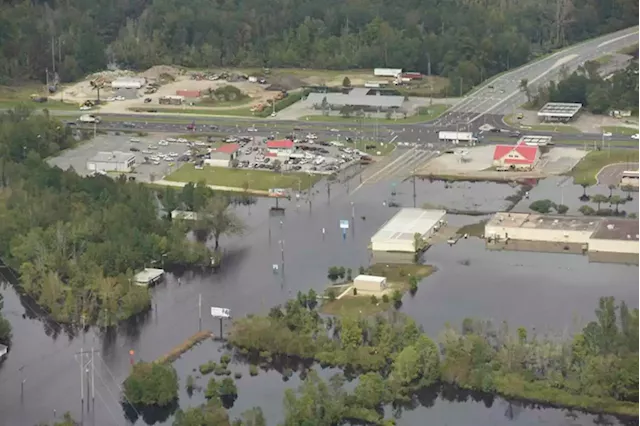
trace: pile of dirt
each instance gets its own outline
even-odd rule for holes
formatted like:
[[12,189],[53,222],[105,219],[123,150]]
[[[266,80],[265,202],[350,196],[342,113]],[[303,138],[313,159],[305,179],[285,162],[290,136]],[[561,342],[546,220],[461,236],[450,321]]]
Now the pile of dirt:
[[140,74],[140,76],[150,80],[157,80],[164,76],[170,76],[174,79],[179,76],[185,74],[185,71],[182,69],[177,67],[166,65],[158,65],[152,67]]
[[[306,85],[304,81],[292,75],[277,75],[275,76],[266,76],[270,86],[278,87],[276,90],[283,90],[288,91],[298,89]],[[266,90],[271,90],[270,88]]]

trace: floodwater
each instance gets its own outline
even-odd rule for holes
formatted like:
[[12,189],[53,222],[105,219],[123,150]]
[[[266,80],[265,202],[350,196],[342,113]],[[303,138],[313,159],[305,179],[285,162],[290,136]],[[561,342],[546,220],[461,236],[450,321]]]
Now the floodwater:
[[[279,203],[287,209],[284,218],[270,218],[268,212],[274,200],[260,200],[255,206],[237,208],[249,227],[244,237],[221,241],[228,258],[221,271],[213,276],[185,272],[179,283],[176,276],[169,274],[165,282],[153,289],[154,310],[140,323],[106,335],[90,332],[72,339],[57,325],[47,325],[34,316],[33,306],[20,301],[11,287],[5,288],[5,313],[14,326],[14,343],[8,357],[0,368],[0,424],[17,425],[38,423],[70,410],[77,419],[81,417],[81,368],[77,351],[95,349],[95,401],[92,412],[83,414],[87,424],[106,425],[125,425],[119,387],[130,369],[129,350],[134,350],[136,359],[153,360],[197,331],[199,324],[198,298],[202,296],[202,327],[218,332],[218,323],[207,314],[210,306],[230,308],[234,317],[267,311],[270,307],[311,288],[321,292],[327,283],[327,268],[334,265],[356,268],[369,264],[368,241],[377,229],[398,210],[382,204],[392,198],[401,205],[413,206],[413,185],[410,181],[394,185],[389,182],[363,187],[348,196],[345,185],[337,184],[332,187],[330,204],[324,186],[319,185],[311,204],[293,201]],[[425,262],[437,266],[438,271],[422,283],[415,297],[406,296],[402,310],[412,316],[434,337],[446,323],[460,324],[466,316],[508,322],[513,326],[535,327],[538,333],[565,333],[591,319],[599,297],[611,295],[638,308],[637,266],[590,264],[584,255],[486,251],[481,240],[469,239],[452,246],[434,246],[425,254]],[[437,397],[433,406],[404,412],[400,425],[424,424],[424,419],[433,416],[434,424],[468,425],[533,424],[591,424],[593,417],[580,415],[569,423],[563,410],[519,408],[514,420],[503,420],[507,403],[497,399],[489,409],[481,402],[450,402]],[[426,203],[456,208],[495,211],[510,205],[504,199],[518,190],[507,185],[456,183],[445,189],[443,182],[416,181],[416,204],[420,206]],[[239,384],[239,398],[231,414],[257,405],[262,406],[270,425],[281,419],[281,401],[284,384],[278,375],[262,373],[253,379],[245,373]],[[215,350],[199,348],[175,363],[182,375],[206,361],[220,356]],[[479,217],[449,217],[452,224],[473,223]],[[350,220],[350,228],[344,237],[339,228],[339,220]],[[352,189],[359,185],[357,177],[349,183]],[[296,379],[292,378],[285,386],[296,386]],[[278,273],[273,274],[273,264],[280,265]],[[84,390],[88,380],[82,375]]]

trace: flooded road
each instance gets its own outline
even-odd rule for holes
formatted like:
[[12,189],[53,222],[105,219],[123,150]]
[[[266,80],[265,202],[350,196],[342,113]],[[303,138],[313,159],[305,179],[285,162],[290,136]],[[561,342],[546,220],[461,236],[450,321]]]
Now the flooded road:
[[[80,419],[81,369],[77,352],[95,348],[96,397],[93,415],[85,414],[86,424],[107,425],[125,425],[120,399],[120,385],[130,369],[129,350],[134,350],[136,359],[153,360],[198,331],[198,296],[203,295],[203,327],[218,333],[218,323],[207,314],[210,306],[230,308],[234,317],[266,311],[272,306],[311,288],[321,292],[327,284],[327,269],[331,266],[345,266],[356,270],[369,264],[368,241],[377,229],[398,210],[382,206],[391,199],[404,206],[413,206],[413,185],[409,182],[369,184],[348,196],[346,185],[333,184],[329,204],[325,185],[319,184],[310,204],[295,200],[279,203],[287,209],[284,218],[270,218],[268,211],[275,201],[262,199],[254,206],[237,208],[249,227],[244,237],[220,241],[227,252],[226,263],[217,275],[184,274],[179,283],[176,276],[168,274],[165,282],[153,289],[153,310],[143,323],[106,336],[90,332],[71,340],[57,325],[46,326],[38,319],[23,318],[25,308],[11,287],[3,289],[6,315],[14,327],[14,346],[0,370],[0,424],[25,425],[51,420],[54,408],[58,416],[68,410]],[[482,240],[468,239],[453,246],[435,245],[425,254],[425,263],[437,265],[438,271],[422,283],[415,297],[406,296],[402,310],[412,316],[435,338],[446,322],[459,325],[466,316],[509,322],[513,329],[519,326],[534,327],[539,334],[549,331],[559,334],[573,330],[577,324],[592,319],[599,296],[611,295],[638,308],[637,266],[590,264],[584,255],[486,251]],[[515,193],[517,188],[491,183],[455,183],[446,189],[442,182],[416,181],[416,205],[428,204],[460,209],[495,211],[510,205],[504,198]],[[514,420],[501,423],[505,408],[496,402],[490,409],[477,402],[451,403],[437,398],[434,407],[405,412],[399,424],[413,425],[433,416],[435,424],[477,425],[540,424],[542,411],[523,409]],[[266,373],[251,379],[244,369],[234,414],[253,406],[262,406],[271,426],[281,419],[282,379]],[[212,346],[207,352],[204,345],[175,363],[181,373],[219,355]],[[564,411],[547,409],[549,424],[564,424]],[[474,223],[479,217],[452,216],[448,220],[454,224]],[[349,220],[351,226],[344,239],[339,227],[340,219]],[[274,264],[281,265],[284,256],[284,267],[275,275],[271,269]],[[359,184],[357,176],[349,185],[351,190]],[[588,420],[574,420],[572,424],[590,424]],[[293,377],[286,386],[296,386]]]

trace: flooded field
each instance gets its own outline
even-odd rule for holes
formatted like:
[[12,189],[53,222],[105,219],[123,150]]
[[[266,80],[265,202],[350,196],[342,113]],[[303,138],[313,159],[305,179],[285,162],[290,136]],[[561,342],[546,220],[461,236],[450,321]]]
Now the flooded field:
[[[153,289],[154,309],[145,320],[107,335],[90,332],[72,339],[57,325],[47,325],[34,316],[34,307],[20,301],[11,287],[4,287],[5,305],[4,312],[13,325],[14,344],[8,357],[0,368],[0,417],[7,424],[31,424],[52,419],[54,408],[58,416],[68,410],[80,419],[80,367],[77,352],[96,348],[96,390],[95,411],[85,414],[86,424],[107,425],[124,425],[119,386],[130,369],[129,350],[134,350],[136,359],[153,360],[198,330],[198,296],[203,295],[203,327],[218,333],[218,323],[207,315],[209,306],[229,307],[235,317],[266,310],[311,287],[320,292],[327,284],[327,269],[331,266],[357,267],[369,264],[368,241],[377,229],[398,210],[382,205],[392,197],[401,205],[413,206],[413,185],[409,181],[395,185],[389,182],[363,187],[349,196],[343,184],[333,185],[329,204],[325,187],[319,186],[310,204],[295,201],[279,203],[287,209],[283,218],[268,217],[273,200],[259,200],[255,206],[237,208],[249,227],[243,238],[220,241],[227,252],[226,263],[217,275],[205,275],[189,272],[179,278],[169,273],[165,282]],[[490,318],[497,322],[506,320],[513,326],[535,327],[537,332],[569,333],[579,324],[591,319],[599,296],[611,295],[638,308],[638,267],[587,263],[587,258],[580,255],[487,251],[482,240],[470,238],[452,246],[444,244],[431,247],[425,254],[425,263],[436,265],[439,270],[423,282],[414,298],[406,297],[402,310],[413,317],[435,338],[445,323],[460,324],[465,317]],[[400,425],[423,424],[425,418],[433,418],[433,424],[477,425],[592,424],[592,415],[569,420],[563,410],[518,409],[513,421],[506,419],[507,402],[496,399],[489,409],[484,403],[471,401],[452,404],[437,396],[432,406],[404,412]],[[446,189],[443,182],[416,181],[417,206],[427,203],[465,210],[492,211],[504,209],[510,204],[505,198],[516,193],[518,188],[492,183],[455,183]],[[293,378],[285,384],[277,373],[262,373],[256,378],[248,377],[246,366],[234,366],[245,374],[239,381],[239,398],[231,412],[235,415],[255,405],[262,406],[271,426],[281,419],[281,398],[285,386],[296,386],[298,382]],[[216,344],[200,346],[175,363],[182,377],[200,364],[219,357]],[[482,217],[450,216],[449,222],[456,225],[476,222]],[[341,219],[351,220],[351,226],[344,239],[338,226]],[[565,186],[565,198],[578,198],[583,188],[570,196]],[[273,263],[285,266],[275,275],[272,270]],[[548,189],[558,198],[555,184]],[[350,184],[352,189],[358,185],[356,177]],[[535,198],[552,198],[542,194]],[[189,401],[181,394],[181,402]]]

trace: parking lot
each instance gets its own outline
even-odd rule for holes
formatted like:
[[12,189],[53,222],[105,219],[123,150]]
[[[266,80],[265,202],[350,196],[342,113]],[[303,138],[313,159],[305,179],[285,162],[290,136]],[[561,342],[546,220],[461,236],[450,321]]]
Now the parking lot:
[[87,162],[99,152],[109,152],[116,151],[129,152],[137,157],[135,169],[130,175],[141,181],[152,181],[169,174],[177,168],[180,162],[189,160],[187,140],[183,139],[179,142],[170,138],[163,139],[163,135],[157,134],[142,137],[112,133],[99,134],[94,138],[62,153],[57,157],[49,159],[49,164],[57,166],[65,170],[71,167],[80,175],[87,175],[91,173],[87,168]]

